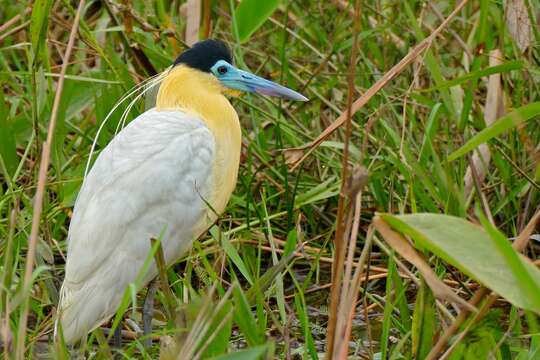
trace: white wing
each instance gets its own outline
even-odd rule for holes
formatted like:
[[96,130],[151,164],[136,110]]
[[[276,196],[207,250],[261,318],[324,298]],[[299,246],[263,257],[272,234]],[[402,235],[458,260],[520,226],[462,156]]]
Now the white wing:
[[[205,215],[206,209],[204,200],[210,192],[212,175],[212,162],[214,155],[214,138],[209,129],[196,116],[179,111],[159,111],[152,109],[141,115],[120,132],[101,153],[84,182],[76,202],[68,236],[68,256],[60,306],[62,313],[62,324],[66,341],[76,340],[108,318],[115,312],[126,286],[135,279],[150,251],[150,238],[157,238],[163,233],[162,243],[168,263],[182,256],[196,235],[193,230]],[[155,276],[156,270],[153,266],[145,278],[145,282]]]

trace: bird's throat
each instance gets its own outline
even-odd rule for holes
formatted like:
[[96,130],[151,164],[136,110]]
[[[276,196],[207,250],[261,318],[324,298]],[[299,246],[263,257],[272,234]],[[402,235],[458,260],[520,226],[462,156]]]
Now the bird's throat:
[[179,65],[169,70],[160,86],[156,101],[156,106],[157,110],[162,110],[181,109],[196,112],[202,115],[213,112],[213,108],[219,107],[224,100],[228,102],[226,99],[219,99],[223,98],[221,86],[218,80],[211,75],[188,67],[184,65]]
[[156,103],[156,110],[180,110],[197,115],[207,126],[214,136],[215,142],[215,158],[213,166],[214,192],[209,200],[215,210],[219,213],[223,211],[235,186],[240,157],[241,141],[241,131],[237,113],[223,93],[223,89],[217,79],[212,75],[182,65],[173,68],[163,81],[158,92]]

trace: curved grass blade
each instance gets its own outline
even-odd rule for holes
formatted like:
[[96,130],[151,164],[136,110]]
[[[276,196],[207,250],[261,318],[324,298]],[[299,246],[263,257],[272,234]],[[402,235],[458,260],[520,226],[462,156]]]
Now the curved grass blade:
[[459,149],[448,156],[448,162],[452,161],[460,157],[474,149],[481,144],[484,143],[506,131],[536,116],[540,115],[540,102],[534,102],[521,107],[506,115],[497,120],[493,125],[486,128],[474,136]]

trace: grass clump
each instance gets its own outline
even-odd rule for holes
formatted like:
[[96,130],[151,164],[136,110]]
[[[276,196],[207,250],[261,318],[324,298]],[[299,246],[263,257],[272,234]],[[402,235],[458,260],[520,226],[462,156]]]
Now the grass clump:
[[[416,251],[440,281],[465,301],[477,297],[476,307],[488,315],[468,314],[433,291],[417,263],[413,263],[371,226],[375,213],[402,214],[430,213],[457,217],[488,229],[496,246],[515,264],[520,261],[500,239],[529,236],[518,249],[537,265],[538,245],[535,224],[529,225],[540,205],[539,109],[540,39],[538,3],[526,0],[509,2],[469,1],[401,72],[350,114],[350,135],[343,125],[312,149],[308,146],[339,117],[346,117],[349,101],[357,100],[441,24],[459,3],[442,1],[411,1],[361,2],[358,12],[346,1],[283,1],[264,10],[267,18],[251,31],[236,2],[202,1],[197,35],[224,39],[234,51],[237,65],[303,92],[311,101],[304,104],[251,96],[231,99],[243,126],[242,159],[237,187],[224,214],[183,260],[161,273],[168,278],[170,292],[158,288],[152,347],[145,348],[138,327],[144,294],[129,293],[118,323],[125,335],[121,348],[112,348],[107,341],[111,324],[92,333],[80,349],[95,358],[107,358],[117,353],[127,358],[154,358],[189,354],[194,358],[318,358],[327,354],[329,340],[344,358],[422,359],[447,353],[450,359],[535,359],[540,352],[538,313],[518,307],[482,287],[473,274],[462,274],[459,265],[415,241]],[[68,357],[68,349],[61,344],[53,345],[52,327],[65,262],[67,233],[73,205],[82,182],[93,140],[108,112],[129,89],[168,67],[191,39],[184,34],[194,7],[181,1],[88,1],[83,8],[59,103],[36,242],[31,287],[23,287],[40,167],[62,63],[77,10],[70,1],[3,2],[0,10],[0,110],[0,337],[6,358]],[[96,141],[96,151],[105,147],[117,131],[125,103],[110,117]],[[363,166],[369,177],[356,188],[344,176]],[[347,336],[334,340],[327,327],[338,315]],[[490,158],[476,162],[472,150],[485,143]],[[125,119],[127,123],[146,109],[143,101],[138,101]],[[166,315],[171,295],[179,306],[175,322]],[[335,277],[341,245],[345,277]],[[347,240],[345,247],[334,240],[338,232]],[[453,323],[458,335],[443,338]],[[340,300],[333,314],[331,298],[338,296]],[[441,232],[454,230],[441,219]],[[482,254],[475,254],[482,266],[489,267]],[[338,202],[342,201],[343,213],[338,222]],[[351,57],[355,75],[349,83]],[[27,326],[22,326],[27,302]],[[408,232],[394,226],[399,236]]]

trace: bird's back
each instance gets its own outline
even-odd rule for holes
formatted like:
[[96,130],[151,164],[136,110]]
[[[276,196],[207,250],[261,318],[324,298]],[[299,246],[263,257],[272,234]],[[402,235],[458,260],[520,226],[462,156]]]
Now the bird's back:
[[[179,111],[159,111],[152,109],[141,115],[120,132],[99,155],[92,169],[84,181],[76,202],[68,236],[68,257],[59,307],[60,317],[65,340],[70,343],[80,338],[114,314],[120,302],[127,285],[134,282],[149,254],[151,238],[161,238],[167,263],[173,262],[190,247],[192,241],[210,220],[206,220],[208,209],[205,203],[212,195],[211,189],[214,177],[213,171],[216,146],[214,135],[199,117]],[[156,275],[154,261],[139,286],[143,286]]]

